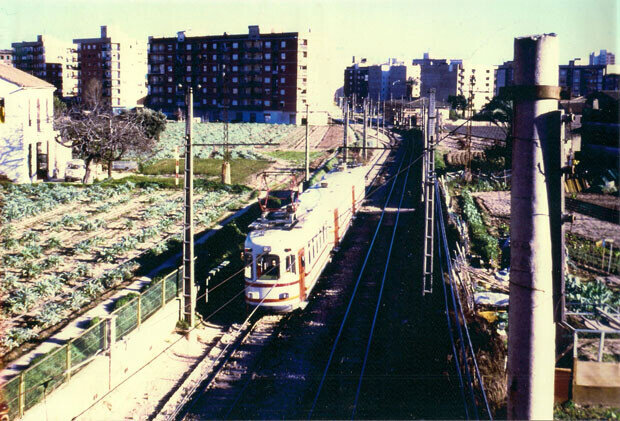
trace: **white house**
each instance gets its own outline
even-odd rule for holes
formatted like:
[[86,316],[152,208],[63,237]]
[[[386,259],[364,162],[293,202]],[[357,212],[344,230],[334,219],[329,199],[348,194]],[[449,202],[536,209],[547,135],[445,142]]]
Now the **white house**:
[[0,179],[6,179],[19,183],[25,183],[52,178],[64,178],[67,163],[71,158],[71,149],[60,144],[55,139],[58,133],[53,128],[53,98],[54,86],[16,68],[0,64]]

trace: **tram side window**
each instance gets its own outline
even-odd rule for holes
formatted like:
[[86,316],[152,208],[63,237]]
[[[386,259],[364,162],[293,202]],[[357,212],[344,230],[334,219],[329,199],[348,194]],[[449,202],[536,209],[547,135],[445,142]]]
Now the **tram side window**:
[[279,256],[275,255],[268,255],[270,254],[258,257],[256,261],[257,269],[257,278],[265,280],[274,280],[280,278],[279,260]]
[[286,257],[286,270],[287,272],[296,273],[296,266],[295,264],[296,260],[294,255],[290,255]]
[[245,266],[244,270],[244,274],[245,278],[251,279],[252,277],[253,264],[252,263],[252,256],[251,252],[245,252],[243,256]]

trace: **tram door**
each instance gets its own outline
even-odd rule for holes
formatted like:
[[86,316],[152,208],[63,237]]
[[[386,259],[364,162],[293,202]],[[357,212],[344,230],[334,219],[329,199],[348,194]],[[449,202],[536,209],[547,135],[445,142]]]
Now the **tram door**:
[[305,294],[306,290],[305,283],[305,266],[304,249],[302,248],[298,253],[300,284],[300,301],[306,300],[305,299]]
[[36,171],[37,179],[42,180],[47,178],[48,170],[48,158],[47,147],[45,151],[41,142],[36,143]]

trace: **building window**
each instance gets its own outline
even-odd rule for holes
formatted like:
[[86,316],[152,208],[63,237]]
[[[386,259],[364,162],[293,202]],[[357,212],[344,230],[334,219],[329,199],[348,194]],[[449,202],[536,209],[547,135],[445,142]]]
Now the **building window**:
[[202,88],[202,91],[205,95],[207,92],[207,88]]
[[187,72],[191,72],[192,68],[191,70],[191,66],[186,66],[186,70]]
[[270,77],[265,77],[264,80],[265,83],[270,83]]
[[217,100],[215,99],[212,100],[212,105],[216,105],[217,104]]
[[233,88],[232,91],[233,94],[238,94],[238,90],[237,88]]
[[237,72],[238,70],[238,66],[232,66],[232,70],[233,72]]
[[233,77],[232,80],[233,83],[238,83],[238,77]]
[[270,41],[266,41],[264,44],[265,47],[267,48],[271,48],[271,43]]
[[265,59],[271,59],[271,54],[269,53],[265,53]]
[[238,54],[233,54],[232,57],[233,60],[238,60]]
[[281,47],[284,48],[286,47],[286,41],[281,41]]
[[217,66],[212,66],[212,71],[215,71],[213,72],[217,71]]
[[264,103],[265,106],[270,106],[270,102],[269,100],[265,100]]
[[270,65],[266,65],[265,67],[265,71],[269,72],[270,70],[271,72],[271,68]]
[[217,78],[215,77],[213,77],[212,80],[213,83],[216,83],[217,82]]
[[172,70],[172,66],[167,66],[167,70],[168,72],[172,72],[173,68]]
[[285,53],[281,53],[281,59],[285,59],[286,58],[286,54]]
[[202,44],[202,49],[207,49],[207,44],[205,43]]
[[207,82],[207,77],[203,77],[202,80],[203,82]]
[[170,98],[168,98],[167,101],[167,103],[172,103],[172,99]]
[[168,87],[167,90],[168,93],[172,93],[172,87]]
[[236,100],[232,100],[232,105],[234,106],[238,105],[238,101]]
[[281,65],[280,68],[281,71],[285,71],[286,70],[286,66],[285,65]]
[[188,51],[192,49],[192,48],[191,44],[187,44],[186,46],[186,50],[188,50]]
[[235,49],[239,48],[238,47],[238,43],[236,42],[235,42],[232,44],[232,48]]
[[280,95],[285,95],[285,90],[283,89],[280,90]]
[[186,82],[191,82],[191,80],[192,80],[190,76],[189,76],[187,77],[186,78]]
[[280,80],[280,83],[285,83],[285,79],[283,76]]
[[217,55],[215,54],[213,54],[212,57],[213,60],[217,60]]
[[215,49],[213,50],[217,49],[217,44],[215,43],[212,44],[212,49]]

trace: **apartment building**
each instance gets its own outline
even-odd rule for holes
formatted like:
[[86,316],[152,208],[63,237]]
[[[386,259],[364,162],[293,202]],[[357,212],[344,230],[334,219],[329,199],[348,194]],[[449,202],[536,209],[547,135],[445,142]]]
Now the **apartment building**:
[[499,96],[503,88],[515,85],[514,84],[514,61],[507,61],[502,64],[498,66],[495,72],[495,96]]
[[146,83],[147,65],[147,57],[146,44],[135,40],[130,39],[119,32],[112,30],[106,26],[101,26],[101,33],[99,38],[88,38],[74,39],[73,41],[77,46],[77,54],[79,66],[78,85],[78,93],[81,101],[89,103],[97,102],[116,111],[139,106],[143,106],[147,91]]
[[497,66],[476,64],[470,63],[466,61],[461,61],[458,65],[458,73],[456,91],[458,95],[462,95],[467,99],[472,101],[473,110],[478,111],[492,99],[495,93],[495,74]]
[[434,59],[430,57],[429,53],[424,53],[423,59],[416,59],[412,60],[412,64],[420,66],[420,90],[421,96],[427,97],[430,89],[434,89],[437,101],[442,101],[447,102],[449,97],[457,94],[457,88],[458,66],[461,62],[460,60]]
[[366,63],[367,59],[362,59],[357,63],[354,56],[352,65],[346,68],[344,74],[344,96],[348,98],[364,98],[368,97],[369,85],[369,67]]
[[195,36],[182,31],[178,32],[176,37],[149,37],[148,62],[148,94],[147,105],[151,108],[160,110],[170,117],[185,113],[185,94],[188,87],[192,87],[194,95],[194,116],[210,121],[220,121],[226,119],[230,121],[301,124],[308,98],[308,35],[295,32],[261,34],[258,26],[249,26],[248,34]]
[[604,49],[600,50],[598,55],[595,54],[595,52],[592,52],[589,57],[589,65],[615,65],[615,55],[612,53]]
[[582,65],[576,64],[576,60],[570,60],[568,65],[559,65],[559,85],[562,89],[562,97],[569,99],[581,96],[586,96],[594,92],[603,90],[603,83],[607,66],[602,64],[596,65]]
[[371,65],[367,63],[366,58],[357,63],[354,56],[353,64],[345,69],[344,82],[344,93],[346,97],[367,98],[383,101],[393,99],[420,97],[420,66],[407,64],[400,62],[395,59],[389,59],[387,63]]
[[0,49],[0,64],[4,64],[6,65],[13,66],[13,50],[11,49]]
[[48,36],[38,35],[36,41],[27,41],[12,43],[14,51],[14,66],[21,70],[31,74],[38,78],[46,81],[55,86],[56,90],[55,94],[64,98],[74,98],[77,94],[77,57],[74,45],[68,43],[64,43]]
[[11,66],[0,64],[0,179],[21,183],[33,182],[50,178],[64,178],[67,163],[71,158],[71,148],[62,145],[55,140],[58,133],[53,127],[53,92],[56,88],[49,83]]

